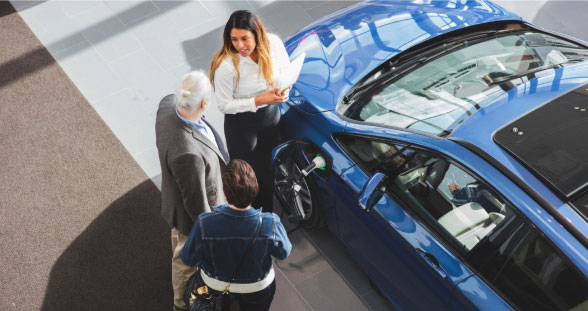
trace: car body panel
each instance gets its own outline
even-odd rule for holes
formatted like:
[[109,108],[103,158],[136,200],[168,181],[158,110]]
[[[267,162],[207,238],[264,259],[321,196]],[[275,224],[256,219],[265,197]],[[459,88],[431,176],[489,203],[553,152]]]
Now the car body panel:
[[[510,90],[505,91],[498,86],[489,91],[487,102],[448,137],[442,138],[407,130],[353,121],[337,114],[335,108],[344,95],[366,75],[385,61],[425,40],[468,26],[496,21],[520,20],[520,18],[487,1],[434,1],[429,4],[419,4],[415,1],[369,2],[355,5],[316,22],[288,40],[286,46],[292,58],[305,51],[306,59],[299,79],[290,92],[290,101],[281,105],[280,129],[282,137],[290,141],[287,146],[296,141],[312,142],[333,163],[328,174],[314,172],[309,175],[316,185],[328,227],[342,242],[396,309],[478,310],[512,310],[511,306],[468,265],[464,254],[433,232],[416,216],[386,194],[370,212],[361,208],[357,196],[368,181],[370,175],[362,170],[337,140],[338,135],[357,135],[406,144],[443,156],[489,185],[517,210],[517,215],[534,226],[573,263],[584,276],[588,276],[588,248],[562,225],[529,193],[531,189],[567,218],[579,231],[588,237],[588,223],[521,164],[492,140],[496,130],[543,104],[588,81],[588,63],[578,63],[536,73],[534,78],[521,77]],[[391,24],[407,22],[407,30],[400,35]],[[524,188],[501,169],[507,169],[530,188]],[[496,165],[467,145],[475,146],[488,157],[502,165]],[[274,152],[274,159],[287,148],[283,146]],[[438,266],[434,265],[424,253],[437,259]]]
[[[488,1],[479,0],[457,1],[435,1],[425,4],[402,0],[393,2],[375,1],[364,2],[333,14],[305,28],[286,41],[286,48],[292,57],[306,52],[306,59],[298,81],[294,86],[290,95],[294,102],[309,112],[332,110],[347,91],[368,73],[390,58],[426,40],[467,26],[498,21],[521,20],[521,18]],[[402,27],[403,31],[399,32],[397,27]],[[306,101],[301,99],[301,95],[305,97]]]
[[[369,213],[362,209],[358,204],[349,204],[349,201],[357,200],[355,195],[368,180],[368,176],[355,165],[343,173],[336,197],[336,207],[339,218],[339,237],[382,291],[389,294],[391,300],[400,303],[399,309],[414,310],[425,310],[433,308],[437,310],[471,310],[474,305],[463,299],[459,299],[454,286],[460,280],[469,276],[472,272],[440,244],[401,207],[385,195]],[[438,260],[445,275],[441,275],[421,258],[419,252],[426,252],[433,255]],[[421,292],[420,299],[414,299],[413,292]]]
[[491,310],[495,311],[510,310],[514,309],[509,305],[498,295],[492,290],[488,288],[486,284],[478,277],[476,275],[472,275],[458,284],[457,286],[462,292],[468,298],[481,310]]
[[[498,192],[503,193],[511,202],[522,213],[545,232],[559,248],[566,249],[565,253],[579,266],[584,273],[588,276],[588,250],[566,230],[547,212],[523,190],[486,161],[462,146],[450,140],[404,132],[399,130],[389,129],[382,131],[382,127],[354,122],[348,122],[346,132],[390,139],[399,142],[412,144],[435,151],[448,157],[467,168],[483,180],[497,188]],[[571,220],[576,220],[579,226],[585,222],[576,212],[571,211],[569,206],[560,201],[560,210],[564,211],[569,210],[566,215]],[[527,170],[519,165],[518,169],[529,174]],[[509,160],[516,163],[515,159]]]

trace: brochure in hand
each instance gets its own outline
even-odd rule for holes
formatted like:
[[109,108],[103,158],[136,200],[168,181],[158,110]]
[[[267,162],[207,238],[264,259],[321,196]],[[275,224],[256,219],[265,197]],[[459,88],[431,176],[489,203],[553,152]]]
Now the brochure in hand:
[[281,70],[280,75],[277,80],[276,86],[281,89],[281,93],[285,93],[297,80],[299,76],[305,57],[305,53],[303,53],[297,57]]

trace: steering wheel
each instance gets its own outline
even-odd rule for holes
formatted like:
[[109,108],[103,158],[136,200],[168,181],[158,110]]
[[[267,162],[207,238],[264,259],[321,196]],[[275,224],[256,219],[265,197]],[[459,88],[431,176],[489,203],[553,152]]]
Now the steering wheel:
[[475,201],[474,199],[478,193],[478,188],[479,184],[477,182],[473,182],[467,184],[463,187],[453,191],[451,193],[453,197],[451,200],[454,204],[458,206],[470,202]]

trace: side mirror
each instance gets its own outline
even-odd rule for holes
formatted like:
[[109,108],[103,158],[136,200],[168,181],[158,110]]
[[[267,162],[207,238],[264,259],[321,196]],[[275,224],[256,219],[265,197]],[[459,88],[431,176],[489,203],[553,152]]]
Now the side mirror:
[[358,197],[358,201],[362,209],[369,211],[378,203],[384,194],[386,190],[385,185],[387,178],[386,174],[381,172],[377,172],[373,175],[372,175],[368,181],[359,193]]

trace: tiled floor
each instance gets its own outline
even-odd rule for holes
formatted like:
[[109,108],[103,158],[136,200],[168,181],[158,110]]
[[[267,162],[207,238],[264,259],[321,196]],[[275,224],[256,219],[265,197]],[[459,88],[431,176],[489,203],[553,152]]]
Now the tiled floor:
[[[340,1],[154,1],[30,1],[12,0],[12,4],[86,98],[147,174],[159,185],[160,170],[155,143],[154,126],[156,109],[160,99],[174,90],[183,74],[197,68],[207,69],[211,56],[220,46],[222,28],[231,12],[237,9],[248,9],[260,16],[269,30],[280,35],[284,39],[302,27],[338,9],[355,3]],[[386,310],[392,308],[373,289],[357,265],[326,229],[313,232],[296,231],[290,236],[295,246],[291,257],[281,262],[276,262],[278,289],[273,309],[278,310]],[[497,0],[499,4],[542,26],[588,40],[587,23],[584,14],[588,9],[588,1],[526,0]],[[207,117],[222,132],[222,114],[212,105],[207,112]]]
[[[260,16],[269,30],[285,38],[314,20],[340,8],[350,5],[355,2],[326,1],[318,2],[285,1],[137,1],[12,1],[14,5],[32,30],[52,54],[72,80],[149,176],[157,180],[159,170],[155,147],[153,127],[157,105],[163,96],[173,92],[183,74],[194,69],[206,69],[213,54],[220,46],[222,28],[231,12],[237,9],[248,9]],[[222,116],[216,107],[211,106],[207,112],[207,116],[222,133]]]

